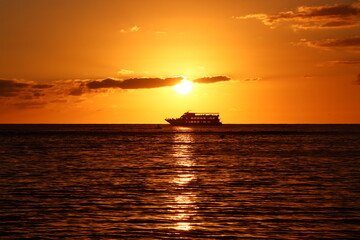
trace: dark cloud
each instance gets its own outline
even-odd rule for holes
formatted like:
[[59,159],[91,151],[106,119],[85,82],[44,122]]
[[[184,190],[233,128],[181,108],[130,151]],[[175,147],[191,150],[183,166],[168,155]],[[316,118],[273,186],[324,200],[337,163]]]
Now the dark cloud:
[[356,84],[360,85],[360,72],[357,76],[357,78],[355,82]]
[[103,79],[105,80],[97,81],[91,81],[87,83],[87,87],[90,89],[108,88],[119,88],[120,86],[121,81],[117,80],[109,79]]
[[26,83],[22,83],[11,80],[0,80],[0,96],[7,97],[15,96],[17,95],[25,89],[29,87],[30,85]]
[[158,78],[135,78],[123,80],[105,79],[101,81],[91,81],[86,84],[89,89],[110,88],[134,89],[148,88],[146,89],[153,88],[157,88],[169,86],[172,86],[176,84],[180,81],[184,79],[184,77],[174,77],[170,78],[166,78],[164,79]]
[[[146,89],[173,86],[181,82],[185,78],[182,76],[176,76],[178,77],[162,78],[134,78],[122,80],[111,79],[95,80],[61,80],[52,82],[52,84],[38,84],[31,82],[22,82],[14,80],[0,80],[0,96],[1,102],[9,106],[22,109],[41,108],[49,104],[64,103],[68,102],[68,96],[79,96],[99,90],[106,90],[109,88],[134,89]],[[213,77],[205,77],[194,80],[195,83],[213,83],[230,80],[230,78],[225,76],[217,76]],[[80,101],[81,98],[71,98],[71,102]]]
[[[99,81],[90,81],[86,83],[87,88],[91,90],[92,89],[114,88],[129,89],[146,89],[173,86],[179,83],[179,82],[185,78],[182,76],[166,78],[165,79],[159,78],[134,78],[122,80],[106,79]],[[232,80],[226,76],[212,76],[210,77],[205,77],[192,80],[193,83],[204,84],[214,83],[223,81],[227,81]],[[74,89],[71,95],[75,95],[80,94],[80,90]]]
[[47,103],[42,101],[22,101],[24,102],[19,102],[12,104],[14,106],[21,109],[35,109],[44,107]]
[[[177,77],[163,78],[134,78],[122,80],[110,79],[111,78],[100,80],[63,80],[55,81],[50,84],[39,84],[31,82],[12,80],[0,80],[0,99],[1,103],[12,108],[27,109],[42,108],[49,104],[53,104],[76,103],[84,100],[79,96],[81,96],[87,93],[96,92],[99,90],[107,90],[110,88],[133,89],[147,89],[174,86],[186,78],[182,76],[175,76]],[[195,79],[193,82],[199,84],[208,84],[230,80],[230,78],[226,76],[213,76]],[[76,96],[70,99],[68,96]]]
[[[130,89],[147,89],[173,86],[181,82],[181,80],[186,79],[182,76],[175,76],[177,77],[161,78],[134,78],[122,80],[112,79],[111,78],[100,80],[68,80],[56,81],[51,84],[38,84],[30,82],[21,82],[13,80],[0,80],[0,97],[10,97],[22,99],[37,99],[45,97],[64,97],[69,95],[72,96],[80,96],[93,90],[113,88]],[[215,76],[211,77],[206,77],[195,79],[193,83],[213,83],[230,80],[230,78],[226,76]]]
[[45,84],[36,84],[31,87],[33,88],[40,89],[44,89],[53,87],[55,85]]
[[37,92],[33,92],[33,96],[37,98],[37,97],[41,97],[46,95],[43,93]]
[[232,79],[226,76],[213,76],[211,77],[205,77],[196,79],[191,82],[197,83],[201,83],[206,84],[219,82],[226,81],[228,81]]
[[293,11],[281,12],[277,14],[273,15],[261,14],[252,14],[244,16],[236,17],[234,18],[238,19],[248,19],[253,18],[261,20],[264,24],[268,25],[272,25],[279,22],[287,21],[291,21],[295,23],[292,26],[297,29],[324,28],[336,28],[349,27],[360,26],[360,1],[352,4],[341,4],[321,6],[312,7],[302,6],[298,7],[297,11]]
[[33,95],[41,96],[41,94],[37,91],[39,91],[53,87],[53,85],[47,84],[42,84],[26,83],[20,82],[13,80],[0,80],[0,96],[5,97],[12,97],[24,94],[30,94],[35,91],[31,90],[32,89],[36,89],[36,91],[34,92],[38,93]]
[[84,89],[80,87],[76,88],[74,88],[70,90],[69,95],[74,96],[79,96],[83,94],[84,93]]
[[323,48],[331,49],[342,48],[342,49],[345,48],[355,50],[359,50],[360,48],[360,38],[359,36],[355,36],[357,37],[353,37],[344,39],[328,39],[317,41],[308,41],[304,40],[303,43],[310,47]]

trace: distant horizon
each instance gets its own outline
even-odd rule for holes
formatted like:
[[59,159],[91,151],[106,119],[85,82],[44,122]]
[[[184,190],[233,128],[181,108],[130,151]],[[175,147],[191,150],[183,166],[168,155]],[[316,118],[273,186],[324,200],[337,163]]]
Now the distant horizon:
[[[167,125],[173,127],[179,127],[177,126],[172,126],[171,124],[167,123],[0,123],[0,125]],[[360,123],[223,123],[222,125],[360,125]],[[185,127],[210,127],[208,126],[182,126]],[[221,127],[221,125],[219,126],[216,127]]]

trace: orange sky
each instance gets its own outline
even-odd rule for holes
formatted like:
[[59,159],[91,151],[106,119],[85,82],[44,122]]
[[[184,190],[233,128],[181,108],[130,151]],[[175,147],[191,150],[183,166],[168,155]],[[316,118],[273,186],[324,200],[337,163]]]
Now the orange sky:
[[[184,112],[190,110],[197,112],[219,112],[223,123],[360,123],[360,0],[300,0],[296,1],[264,0],[241,1],[237,0],[185,0],[181,1],[153,0],[0,0],[0,123],[166,123],[163,118],[180,116]],[[193,90],[187,96],[177,93],[172,86],[181,81],[183,77],[194,82]]]

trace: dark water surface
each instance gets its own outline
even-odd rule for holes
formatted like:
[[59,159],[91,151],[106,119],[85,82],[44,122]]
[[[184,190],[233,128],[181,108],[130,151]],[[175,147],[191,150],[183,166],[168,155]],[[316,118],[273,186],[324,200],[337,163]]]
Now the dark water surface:
[[233,239],[360,239],[360,125],[227,125],[212,128],[196,127],[192,128],[149,125],[0,125],[0,239]]

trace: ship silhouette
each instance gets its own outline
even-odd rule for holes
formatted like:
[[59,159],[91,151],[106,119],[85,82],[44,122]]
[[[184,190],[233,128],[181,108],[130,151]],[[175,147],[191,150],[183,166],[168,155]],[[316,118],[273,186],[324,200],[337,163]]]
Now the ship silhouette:
[[217,126],[222,125],[222,124],[219,118],[219,114],[217,113],[198,113],[186,112],[179,118],[166,118],[165,120],[174,126],[206,126],[213,125]]

